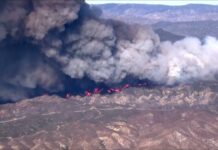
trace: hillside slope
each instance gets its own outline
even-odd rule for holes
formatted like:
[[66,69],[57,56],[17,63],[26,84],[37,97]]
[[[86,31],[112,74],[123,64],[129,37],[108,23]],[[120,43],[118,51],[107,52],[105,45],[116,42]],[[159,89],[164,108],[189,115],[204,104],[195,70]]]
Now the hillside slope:
[[118,94],[112,95],[94,95],[90,97],[70,97],[66,99],[55,96],[45,96],[39,97],[29,100],[24,100],[15,104],[0,105],[0,149],[58,149],[66,150],[77,149],[106,149],[108,150],[115,149],[180,149],[184,150],[191,149],[209,149],[213,150],[218,149],[218,122],[217,99],[217,92],[218,88],[217,83],[203,83],[194,85],[181,85],[175,88],[167,87],[161,87],[149,89],[137,88],[130,88]]

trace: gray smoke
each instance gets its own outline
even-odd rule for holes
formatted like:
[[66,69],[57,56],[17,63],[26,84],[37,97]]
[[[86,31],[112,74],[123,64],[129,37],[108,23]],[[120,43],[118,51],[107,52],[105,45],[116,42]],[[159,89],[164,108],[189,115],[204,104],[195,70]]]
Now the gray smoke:
[[63,90],[63,84],[61,80],[61,74],[54,64],[49,63],[49,61],[40,50],[43,39],[50,30],[55,28],[64,31],[64,24],[71,22],[77,19],[81,2],[76,0],[68,1],[70,0],[64,0],[60,2],[59,0],[21,0],[17,1],[7,0],[0,1],[0,71],[0,98],[8,100],[18,100],[36,94],[36,89],[43,90],[46,92],[53,92]]
[[[78,30],[69,32],[65,38],[64,43],[57,39],[53,40],[54,45],[46,49],[45,52],[48,57],[54,58],[62,64],[63,68],[63,72],[67,74],[73,78],[81,78],[87,76],[96,82],[117,83],[121,81],[126,77],[130,75],[142,79],[151,78],[156,78],[151,71],[151,68],[156,68],[154,62],[150,62],[156,57],[153,53],[157,48],[159,44],[159,40],[157,35],[148,27],[137,26],[129,26],[121,23],[118,27],[113,24],[113,22],[110,23],[91,19],[87,19],[89,20],[85,20]],[[63,55],[59,55],[61,54],[63,49],[63,44],[67,46],[65,50],[67,52]],[[61,48],[53,48],[57,45]],[[128,34],[124,36],[124,34]]]
[[33,95],[37,95],[37,90],[45,92],[58,92],[64,89],[63,77],[68,76],[73,79],[80,79],[87,77],[97,83],[113,84],[118,83],[129,77],[140,79],[140,80],[147,79],[160,84],[170,84],[189,82],[195,80],[216,80],[216,75],[218,71],[217,63],[218,51],[218,40],[212,37],[206,37],[203,42],[198,39],[193,37],[188,37],[174,43],[168,41],[160,43],[158,35],[154,33],[150,27],[137,25],[128,25],[121,22],[110,20],[102,20],[97,17],[102,13],[99,9],[90,7],[81,0],[21,0],[17,1],[5,0],[0,3],[0,84],[0,98],[4,99],[17,100]]
[[27,15],[28,13],[28,9],[26,9],[29,1],[25,0],[14,1],[10,0],[6,1],[7,0],[4,0],[0,2],[0,40],[1,40],[5,39],[7,35],[13,36],[14,37],[18,36],[23,29],[23,21]]
[[26,26],[26,34],[27,36],[31,36],[38,40],[39,40],[43,39],[49,30],[53,28],[63,28],[63,25],[67,23],[67,22],[71,22],[78,18],[78,12],[80,8],[80,6],[77,1],[70,0],[72,1],[66,0],[61,0],[63,1],[57,0],[34,0],[33,3],[34,11],[33,11],[27,16],[26,21],[25,28]]

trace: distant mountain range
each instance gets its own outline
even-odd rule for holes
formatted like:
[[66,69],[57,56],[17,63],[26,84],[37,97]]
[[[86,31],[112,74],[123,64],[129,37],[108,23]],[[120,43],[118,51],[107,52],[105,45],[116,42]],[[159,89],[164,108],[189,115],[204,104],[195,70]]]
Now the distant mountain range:
[[162,29],[166,31],[164,32],[169,32],[177,35],[184,36],[190,36],[197,37],[201,39],[203,39],[207,36],[213,36],[217,38],[218,38],[218,21],[193,21],[191,22],[160,22],[152,25],[152,26],[154,29],[155,30]]
[[202,39],[206,36],[210,35],[218,38],[218,6],[214,5],[193,4],[181,6],[152,5],[136,4],[105,4],[101,5],[94,5],[102,10],[102,18],[111,18],[117,20],[123,21],[127,23],[134,23],[147,25],[151,25],[154,29],[160,36],[161,40],[169,40],[174,41],[183,37],[188,36],[192,36],[197,37]]
[[175,42],[175,41],[183,39],[185,36],[177,35],[170,32],[162,29],[163,28],[158,28],[160,29],[153,30],[159,35],[160,41],[170,41]]
[[97,5],[97,7],[101,8],[103,11],[103,17],[108,18],[122,19],[123,17],[128,22],[133,22],[147,24],[153,24],[162,21],[176,22],[193,21],[217,20],[218,20],[218,6],[213,5],[209,5],[193,4],[181,6],[175,6],[155,5],[133,4],[104,4],[102,5]]

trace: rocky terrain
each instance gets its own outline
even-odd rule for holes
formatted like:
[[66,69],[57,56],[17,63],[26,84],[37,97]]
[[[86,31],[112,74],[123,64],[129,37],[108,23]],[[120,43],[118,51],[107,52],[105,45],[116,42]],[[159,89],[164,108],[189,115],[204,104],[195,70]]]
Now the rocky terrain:
[[108,95],[96,95],[83,97],[77,96],[73,96],[66,98],[61,98],[57,96],[50,96],[46,95],[26,100],[13,104],[0,105],[0,149],[5,150],[13,149],[16,150],[23,150],[30,149],[34,150],[51,149],[73,150],[82,149],[90,150],[97,149],[137,149],[141,150],[148,149],[172,150],[179,149],[185,150],[190,149],[208,149],[213,150],[218,149],[218,111],[217,99],[218,83],[198,83],[190,85],[182,85],[175,87],[165,87],[143,88],[144,87],[128,88],[120,93]]

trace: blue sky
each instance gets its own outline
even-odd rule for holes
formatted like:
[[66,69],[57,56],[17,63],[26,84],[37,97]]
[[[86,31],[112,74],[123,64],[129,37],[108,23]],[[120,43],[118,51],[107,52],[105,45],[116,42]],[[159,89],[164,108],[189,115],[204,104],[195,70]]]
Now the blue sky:
[[173,5],[177,5],[194,4],[207,4],[218,5],[218,0],[86,0],[87,3],[93,4],[97,4],[114,3],[132,3],[149,4],[156,4]]

